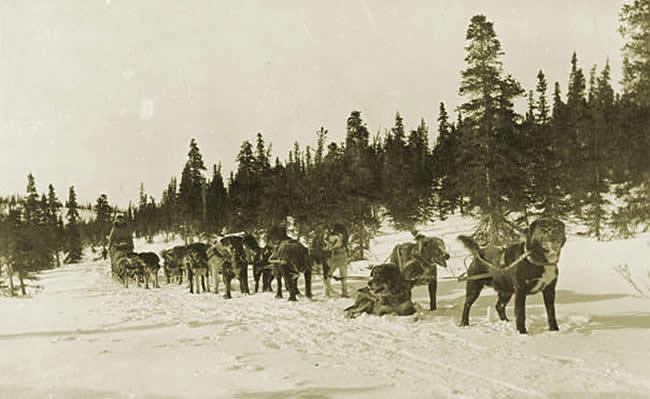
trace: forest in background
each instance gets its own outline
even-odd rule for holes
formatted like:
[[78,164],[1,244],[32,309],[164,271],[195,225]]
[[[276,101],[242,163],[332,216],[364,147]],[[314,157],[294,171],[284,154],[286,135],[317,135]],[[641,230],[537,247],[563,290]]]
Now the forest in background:
[[[273,225],[290,223],[295,235],[306,238],[317,229],[342,221],[351,231],[351,252],[359,260],[384,220],[398,229],[414,231],[417,224],[440,220],[453,213],[475,216],[480,222],[475,233],[480,241],[501,244],[513,239],[535,217],[546,216],[575,221],[584,227],[584,234],[601,239],[630,236],[650,228],[650,0],[634,0],[623,6],[620,13],[620,32],[625,39],[622,90],[617,93],[612,87],[607,59],[601,66],[581,66],[577,53],[567,55],[568,82],[547,82],[543,70],[538,70],[536,87],[526,90],[502,67],[503,50],[491,21],[481,14],[473,17],[466,32],[466,67],[461,73],[459,92],[465,101],[451,113],[442,102],[438,107],[437,126],[428,126],[423,120],[416,126],[406,127],[398,111],[392,129],[371,133],[358,110],[348,115],[344,142],[329,142],[326,126],[315,131],[315,145],[296,144],[285,157],[273,156],[272,147],[260,132],[253,140],[241,143],[236,170],[225,177],[219,164],[207,169],[197,142],[192,138],[185,166],[156,199],[141,186],[140,197],[125,210],[111,205],[106,194],[100,194],[94,204],[80,206],[73,186],[69,188],[65,205],[51,184],[47,193],[37,193],[34,175],[28,175],[25,194],[0,198],[0,267],[17,275],[24,295],[24,279],[33,279],[38,271],[81,260],[84,246],[104,247],[115,212],[124,212],[138,237],[150,239],[159,234],[183,237],[186,241],[220,233],[246,230],[261,233]],[[528,100],[525,114],[515,112],[514,102],[522,96]],[[79,216],[90,209],[92,217]]]

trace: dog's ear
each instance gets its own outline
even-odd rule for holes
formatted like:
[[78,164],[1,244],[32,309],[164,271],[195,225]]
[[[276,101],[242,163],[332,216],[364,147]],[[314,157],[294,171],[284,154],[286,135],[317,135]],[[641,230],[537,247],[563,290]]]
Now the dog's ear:
[[562,236],[562,245],[564,245],[565,244],[567,239],[566,234],[566,227],[564,223],[559,220],[555,220],[555,222],[558,228],[559,231],[560,229]]
[[457,238],[465,247],[471,253],[475,255],[480,253],[480,247],[476,241],[470,237],[463,235],[459,235]]
[[539,223],[541,219],[537,219],[531,223],[525,231],[526,243],[527,246],[530,246],[532,244],[532,240],[533,234]]

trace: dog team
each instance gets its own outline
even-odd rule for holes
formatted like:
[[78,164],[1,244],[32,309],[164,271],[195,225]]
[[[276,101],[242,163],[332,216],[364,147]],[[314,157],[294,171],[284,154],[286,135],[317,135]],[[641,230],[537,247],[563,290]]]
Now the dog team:
[[[248,269],[252,266],[255,293],[272,291],[272,281],[276,282],[276,298],[282,298],[283,284],[288,292],[290,301],[296,301],[299,294],[298,278],[304,276],[304,296],[312,298],[312,270],[321,268],[326,297],[332,295],[331,279],[337,270],[341,286],[341,296],[348,297],[347,270],[349,261],[347,228],[341,224],[335,224],[328,229],[311,235],[309,247],[288,236],[285,228],[278,226],[269,229],[264,237],[266,244],[263,248],[251,233],[230,234],[210,242],[176,246],[162,251],[164,275],[168,283],[182,284],[184,276],[189,284],[190,293],[209,292],[218,293],[221,279],[225,287],[224,298],[230,299],[233,279],[238,279],[241,293],[251,294],[248,284]],[[496,309],[500,320],[507,321],[506,306],[514,295],[516,328],[519,333],[526,334],[525,305],[527,295],[542,293],[550,331],[558,330],[555,312],[555,296],[560,252],[566,241],[565,226],[560,220],[540,217],[527,228],[525,240],[504,247],[492,246],[482,247],[467,235],[457,237],[474,258],[460,281],[466,281],[466,293],[460,326],[468,326],[471,307],[486,285],[494,288],[498,295]],[[346,317],[354,318],[364,313],[379,315],[389,314],[410,315],[417,312],[410,296],[414,286],[427,286],[429,295],[429,310],[437,310],[437,266],[446,267],[450,257],[442,239],[414,233],[414,241],[395,245],[388,262],[372,267],[367,285],[358,290],[354,305],[345,309]],[[150,281],[154,287],[158,287],[159,257],[153,252],[134,253],[132,239],[123,217],[117,216],[109,238],[112,273],[128,287],[129,280],[143,281],[147,289]]]

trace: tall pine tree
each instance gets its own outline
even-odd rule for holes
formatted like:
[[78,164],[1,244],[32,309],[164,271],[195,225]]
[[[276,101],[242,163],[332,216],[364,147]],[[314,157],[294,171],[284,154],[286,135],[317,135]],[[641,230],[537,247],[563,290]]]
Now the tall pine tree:
[[107,237],[110,231],[112,218],[112,209],[108,201],[106,194],[101,194],[97,199],[94,207],[95,215],[95,229],[96,239],[100,244],[102,248],[102,258],[106,260],[107,248]]
[[68,198],[66,203],[67,211],[66,217],[67,221],[65,228],[66,241],[65,250],[66,254],[65,263],[78,263],[82,258],[82,243],[81,239],[80,226],[82,222],[78,211],[79,207],[74,186],[70,186]]
[[521,86],[510,76],[504,74],[501,59],[503,53],[492,24],[482,14],[472,17],[466,38],[468,42],[465,60],[468,66],[461,74],[460,94],[468,100],[459,107],[463,113],[463,139],[460,150],[462,162],[466,166],[460,173],[461,190],[467,194],[471,206],[479,210],[482,220],[477,231],[479,238],[495,244],[503,243],[514,236],[512,229],[503,217],[510,212],[521,210],[522,206],[517,194],[523,192],[522,171],[518,162],[520,146],[515,128],[516,116],[513,110],[513,100],[522,93]]
[[182,220],[184,239],[187,241],[192,239],[192,237],[199,233],[200,227],[205,220],[204,214],[205,206],[205,178],[202,172],[206,170],[201,153],[195,139],[191,139],[190,146],[188,153],[188,158],[182,172],[179,190],[179,209]]

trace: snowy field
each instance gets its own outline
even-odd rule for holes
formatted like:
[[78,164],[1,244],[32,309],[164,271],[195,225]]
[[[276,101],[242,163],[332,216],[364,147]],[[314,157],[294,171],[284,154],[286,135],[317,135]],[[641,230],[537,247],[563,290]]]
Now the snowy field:
[[[141,399],[204,398],[530,398],[650,398],[650,234],[623,241],[600,242],[571,235],[560,260],[557,307],[560,332],[548,332],[541,295],[529,297],[527,308],[528,336],[518,336],[513,322],[499,323],[492,307],[497,298],[488,287],[473,308],[470,328],[458,328],[465,287],[451,278],[461,273],[466,254],[454,237],[472,230],[472,220],[454,218],[421,228],[421,232],[443,237],[452,256],[450,269],[441,273],[437,312],[421,311],[410,317],[377,317],[365,315],[351,321],[344,318],[343,311],[354,299],[324,298],[320,276],[315,276],[315,298],[294,303],[276,299],[269,293],[243,296],[236,292],[230,302],[212,294],[189,295],[185,286],[161,284],[161,289],[125,288],[108,277],[109,265],[101,261],[63,267],[43,274],[28,298],[0,298],[2,321],[0,335],[0,398],[136,398]],[[373,242],[370,264],[382,262],[396,243],[410,239],[409,234],[385,230]],[[365,284],[368,261],[352,265],[352,284],[356,289]],[[429,301],[424,286],[414,290],[414,300],[424,307]],[[136,251],[163,249],[166,244],[136,244]],[[509,303],[508,314],[513,319],[513,302]]]

